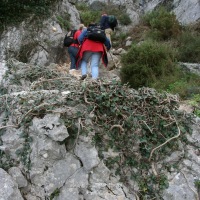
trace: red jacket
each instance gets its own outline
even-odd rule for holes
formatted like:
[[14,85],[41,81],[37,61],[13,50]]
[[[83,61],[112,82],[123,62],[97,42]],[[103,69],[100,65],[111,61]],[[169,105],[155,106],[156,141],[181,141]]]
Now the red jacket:
[[95,41],[89,40],[90,39],[85,39],[79,50],[79,52],[77,54],[77,66],[79,66],[79,64],[83,56],[83,53],[86,51],[98,52],[102,52],[102,61],[105,66],[107,66],[108,62],[106,51],[106,49],[103,43]]
[[[78,37],[79,37],[82,31],[83,30],[77,30],[74,35],[73,39],[78,41]],[[80,44],[73,44],[73,43],[69,46],[73,46],[79,48]]]

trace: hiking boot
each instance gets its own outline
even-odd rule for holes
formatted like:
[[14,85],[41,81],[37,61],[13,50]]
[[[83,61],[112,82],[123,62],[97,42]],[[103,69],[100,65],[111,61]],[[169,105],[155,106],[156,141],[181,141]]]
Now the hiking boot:
[[72,75],[75,70],[76,69],[70,69],[69,71],[69,75],[70,73]]
[[81,79],[79,80],[83,80],[88,76],[86,75],[82,75]]

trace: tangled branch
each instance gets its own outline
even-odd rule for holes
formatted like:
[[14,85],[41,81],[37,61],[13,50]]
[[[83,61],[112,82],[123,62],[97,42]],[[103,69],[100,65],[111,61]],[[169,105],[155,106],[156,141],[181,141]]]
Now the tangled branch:
[[160,148],[174,139],[178,138],[180,136],[181,132],[177,122],[176,119],[174,119],[176,123],[178,131],[178,134],[177,135],[170,138],[162,144],[158,146],[152,150],[149,157],[149,162],[151,159],[153,154],[156,150]]

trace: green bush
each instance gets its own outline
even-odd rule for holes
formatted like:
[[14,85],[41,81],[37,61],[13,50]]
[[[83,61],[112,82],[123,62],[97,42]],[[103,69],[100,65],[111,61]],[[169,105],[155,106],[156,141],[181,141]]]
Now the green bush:
[[76,6],[77,10],[81,11],[85,11],[89,10],[89,8],[86,3],[77,3]]
[[69,30],[70,28],[70,16],[68,15],[67,14],[64,18],[60,16],[55,17],[57,18],[57,22],[58,22],[62,29]]
[[87,27],[91,22],[95,22],[99,23],[100,19],[100,13],[96,11],[85,11],[80,13],[81,20]]
[[193,95],[193,96],[189,103],[190,103],[190,106],[191,104],[194,108],[194,114],[196,114],[199,118],[200,116],[200,94],[197,94]]
[[118,19],[121,24],[124,25],[130,25],[131,24],[131,20],[128,14],[124,13],[120,15]]
[[192,95],[197,94],[200,92],[200,79],[198,75],[188,72],[183,71],[185,70],[179,70],[179,72],[175,77],[174,75],[174,79],[170,81],[167,87],[165,88],[168,92],[176,94],[180,94],[178,95],[183,99],[191,98]]
[[181,62],[187,62],[200,63],[200,34],[196,33],[196,34],[190,31],[191,32],[188,31],[184,32],[183,33],[178,39],[178,43],[179,59]]
[[158,40],[166,40],[172,38],[176,38],[181,32],[181,27],[179,23],[176,18],[175,14],[171,13],[167,11],[162,7],[158,9],[146,14],[142,19],[143,23],[150,27],[151,29],[149,33],[149,37]]
[[163,81],[164,79],[172,74],[176,71],[175,63],[176,59],[176,53],[173,49],[166,45],[156,42],[150,41],[146,41],[139,45],[132,45],[132,46],[128,53],[122,56],[122,66],[120,74],[121,75],[121,79],[123,83],[129,83],[132,88],[138,88],[143,86],[150,87],[154,84],[159,80]]

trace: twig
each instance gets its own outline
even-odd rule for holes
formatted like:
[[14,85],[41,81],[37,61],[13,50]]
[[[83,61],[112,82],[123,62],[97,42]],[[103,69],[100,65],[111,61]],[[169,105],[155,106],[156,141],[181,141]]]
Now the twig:
[[114,128],[119,128],[123,133],[124,131],[124,130],[121,125],[114,125],[109,129],[112,130]]
[[92,114],[96,108],[96,107],[95,105],[93,109],[90,113],[91,114]]
[[61,78],[47,79],[39,81],[33,82],[30,87],[30,88],[34,87],[39,84],[44,82],[48,82],[56,80],[68,79],[68,77],[61,77]]
[[140,200],[139,196],[135,193],[136,200]]
[[174,119],[176,123],[178,131],[178,134],[177,135],[170,138],[162,144],[153,149],[150,154],[149,161],[150,161],[155,150],[156,150],[163,146],[172,140],[178,138],[180,136],[181,132],[177,122],[176,119]]
[[4,126],[0,127],[0,130],[5,128],[12,127],[17,128],[19,126],[17,125],[6,125],[8,126]]
[[78,138],[79,138],[80,131],[81,123],[81,118],[78,118],[78,132],[74,143],[72,148],[74,149],[75,145],[76,146]]
[[173,123],[175,122],[173,121],[168,124],[164,125],[164,127],[166,127],[172,124]]
[[84,100],[87,104],[91,104],[91,103],[87,101],[86,93],[84,91]]
[[142,120],[143,124],[144,123],[151,133],[154,133],[152,131],[145,121]]
[[153,161],[151,164],[152,171],[155,176],[159,175],[158,174],[155,168],[155,163]]

